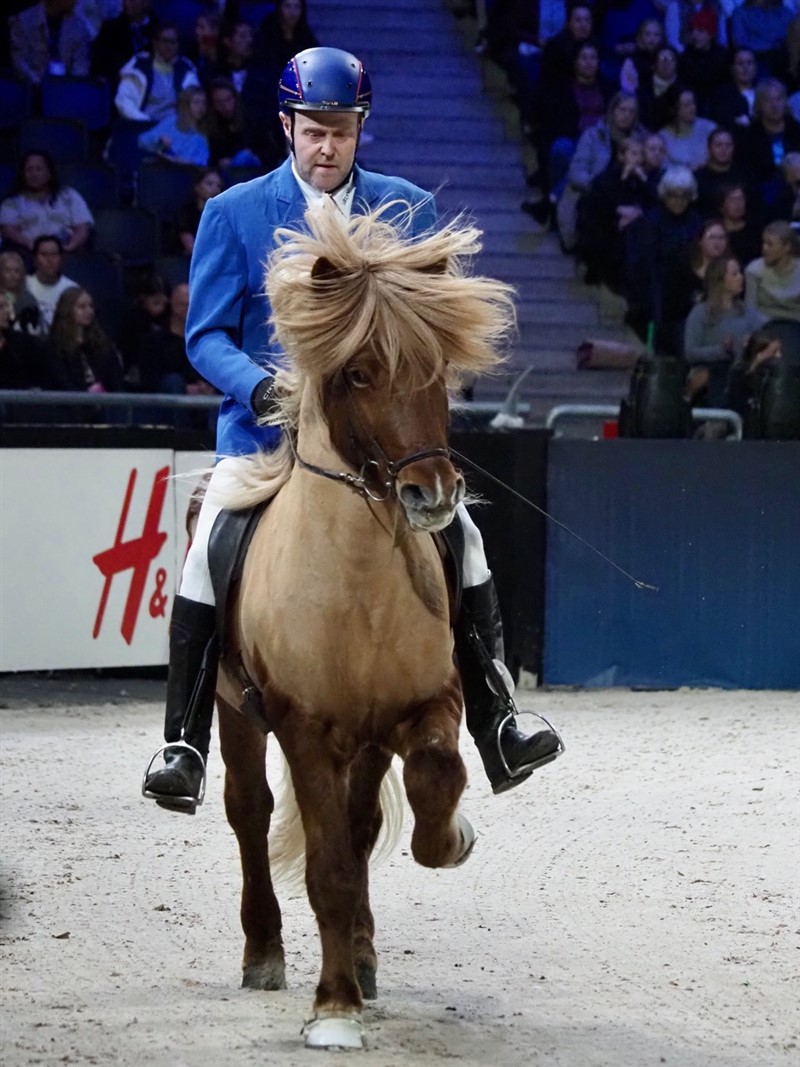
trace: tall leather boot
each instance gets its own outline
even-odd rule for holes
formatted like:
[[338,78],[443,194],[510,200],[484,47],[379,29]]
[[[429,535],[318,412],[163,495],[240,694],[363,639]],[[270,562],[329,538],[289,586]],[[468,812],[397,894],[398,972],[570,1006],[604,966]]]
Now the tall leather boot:
[[[174,601],[170,625],[170,646],[164,736],[167,744],[154,755],[146,769],[142,789],[143,795],[167,809],[192,814],[202,802],[205,788],[205,766],[208,753],[213,713],[219,650],[216,634],[216,609],[177,595]],[[162,752],[165,766],[151,772],[152,765]]]
[[538,768],[554,760],[564,749],[560,735],[544,720],[547,727],[529,736],[517,729],[515,716],[517,712],[511,693],[495,660],[502,662],[503,650],[502,624],[494,581],[491,576],[485,583],[463,590],[460,615],[454,629],[455,650],[462,682],[467,728],[475,741],[494,793],[499,794],[523,782]]

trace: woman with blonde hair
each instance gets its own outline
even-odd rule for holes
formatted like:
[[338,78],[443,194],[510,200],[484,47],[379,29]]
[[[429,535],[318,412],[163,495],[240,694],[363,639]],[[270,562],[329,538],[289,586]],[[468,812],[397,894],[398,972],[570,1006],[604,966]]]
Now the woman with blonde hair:
[[142,150],[170,163],[207,166],[209,159],[209,141],[200,128],[207,111],[207,100],[205,90],[195,86],[181,90],[178,95],[176,113],[168,115],[153,127],[139,136],[138,143]]
[[761,256],[746,266],[746,303],[767,318],[787,318],[800,322],[800,261],[797,250],[797,236],[788,222],[780,220],[769,223],[763,230]]
[[690,368],[689,391],[694,399],[703,390],[707,395],[707,402],[710,406],[719,407],[725,404],[729,370],[733,363],[741,358],[749,337],[763,325],[764,317],[743,302],[744,278],[738,259],[731,256],[723,256],[711,262],[705,273],[704,300],[693,308],[686,319],[684,338],[684,356]]
[[39,332],[40,312],[37,301],[27,288],[25,264],[21,255],[17,251],[0,251],[0,296],[9,307],[9,328],[34,335]]
[[89,292],[81,287],[70,287],[61,294],[57,304],[48,340],[48,352],[51,372],[57,388],[69,391],[98,393],[119,391],[122,385],[123,369],[121,357],[116,347],[96,320],[93,300]]

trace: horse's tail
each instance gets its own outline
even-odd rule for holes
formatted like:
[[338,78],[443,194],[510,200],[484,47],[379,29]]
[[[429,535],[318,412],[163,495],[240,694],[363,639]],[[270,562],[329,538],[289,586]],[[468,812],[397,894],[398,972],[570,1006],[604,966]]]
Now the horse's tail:
[[[277,819],[273,819],[269,837],[270,870],[273,880],[293,892],[303,892],[305,885],[305,836],[300,812],[285,759],[283,759],[282,785],[276,807]],[[400,777],[394,767],[390,767],[381,784],[380,804],[383,815],[382,828],[370,860],[377,862],[385,860],[397,846],[403,826],[404,810],[404,795]]]

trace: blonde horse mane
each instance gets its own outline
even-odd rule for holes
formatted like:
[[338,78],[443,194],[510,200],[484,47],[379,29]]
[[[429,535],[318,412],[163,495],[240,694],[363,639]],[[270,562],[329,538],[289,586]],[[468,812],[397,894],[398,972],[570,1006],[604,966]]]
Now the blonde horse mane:
[[[304,231],[281,228],[276,231],[277,246],[267,262],[265,287],[272,311],[270,321],[273,337],[285,352],[284,366],[276,375],[280,409],[269,421],[281,425],[290,436],[296,432],[301,398],[310,382],[312,402],[319,406],[322,383],[365,352],[383,363],[391,382],[399,381],[408,392],[444,375],[449,388],[455,389],[465,377],[489,373],[503,361],[502,350],[515,324],[513,288],[497,280],[467,273],[467,265],[480,249],[480,230],[459,219],[415,239],[410,232],[414,208],[403,203],[399,221],[386,216],[399,202],[388,203],[372,213],[345,218],[330,199],[306,213]],[[288,478],[294,462],[291,447],[285,439],[275,452],[256,456],[227,507],[248,507],[272,496]]]

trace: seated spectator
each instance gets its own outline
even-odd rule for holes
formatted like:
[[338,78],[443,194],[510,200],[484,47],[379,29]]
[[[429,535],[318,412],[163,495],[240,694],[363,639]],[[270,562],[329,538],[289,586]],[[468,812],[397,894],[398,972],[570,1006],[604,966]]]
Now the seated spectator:
[[[622,50],[618,49],[618,54],[627,56],[622,65],[621,83],[628,91],[636,92],[638,86],[650,78],[656,61],[656,56],[665,43],[664,28],[660,20],[656,18],[645,18],[639,25],[633,47],[622,46]],[[625,73],[631,66],[635,75],[635,82],[629,85],[627,79],[630,76]]]
[[21,389],[48,388],[50,384],[42,343],[36,338],[24,332],[14,329],[10,305],[6,300],[0,299],[0,389]]
[[779,175],[763,187],[764,216],[766,221],[786,220],[790,222],[795,229],[800,229],[800,152],[794,151],[786,155],[779,169]]
[[199,171],[193,185],[193,193],[191,199],[179,210],[176,220],[176,228],[181,251],[185,254],[190,256],[193,250],[195,239],[203,210],[208,200],[219,194],[223,188],[223,181],[218,171],[212,168],[205,168]]
[[153,155],[166,162],[177,164],[206,166],[209,159],[209,143],[204,133],[200,132],[199,125],[206,115],[207,104],[205,91],[199,87],[191,87],[181,90],[178,96],[176,113],[167,115],[154,126],[139,135],[138,143],[143,152]]
[[589,284],[601,282],[614,291],[621,294],[624,270],[625,236],[627,228],[648,209],[655,205],[656,195],[645,168],[643,142],[636,138],[627,138],[621,144],[618,155],[601,174],[592,181],[589,190],[579,202],[578,209],[576,254],[587,268],[584,280]]
[[136,54],[146,52],[149,47],[155,22],[150,10],[150,0],[123,0],[122,13],[103,22],[91,47],[91,74],[105,78],[115,93],[122,67]]
[[563,248],[570,252],[576,245],[576,212],[578,199],[588,190],[592,180],[608,166],[623,140],[632,135],[642,136],[644,131],[638,126],[638,107],[635,96],[620,92],[612,97],[605,117],[584,132],[579,139],[569,166],[566,185],[557,205],[558,228]]
[[567,21],[562,30],[547,41],[542,50],[539,74],[536,88],[541,96],[549,96],[553,87],[568,81],[572,72],[574,54],[577,47],[590,41],[595,42],[592,9],[587,3],[577,2],[570,5]]
[[639,104],[641,124],[646,128],[654,131],[662,128],[668,121],[668,90],[677,83],[678,53],[670,46],[661,46],[656,53],[650,74],[643,79],[637,76],[638,82],[629,83],[628,88],[633,88]]
[[257,62],[280,74],[290,59],[301,51],[318,46],[319,42],[308,22],[306,0],[277,0],[274,12],[265,16],[259,27],[255,49]]
[[667,165],[667,154],[666,145],[662,136],[657,133],[648,133],[644,138],[643,145],[643,166],[650,186],[655,194]]
[[195,42],[188,54],[195,66],[202,84],[206,89],[215,76],[221,62],[220,27],[220,18],[210,11],[201,13],[196,19],[194,28]]
[[669,118],[665,126],[659,131],[664,139],[666,145],[669,162],[673,164],[683,164],[695,170],[707,163],[708,151],[708,137],[715,126],[710,120],[698,117],[695,94],[691,89],[675,84],[665,93],[665,102]]
[[743,146],[747,163],[758,183],[767,183],[778,177],[778,169],[788,153],[800,151],[800,124],[789,115],[786,87],[783,83],[773,78],[767,78],[757,84],[753,118],[744,136]]
[[242,92],[248,72],[253,62],[254,31],[250,23],[242,20],[235,20],[223,25],[221,32],[221,57],[213,72],[213,77],[224,77],[231,81],[238,93]]
[[725,229],[732,254],[742,263],[746,264],[759,255],[761,244],[761,225],[756,218],[748,216],[748,196],[747,189],[743,184],[734,183],[721,185],[717,191],[716,209]]
[[745,168],[735,160],[735,142],[733,134],[730,130],[722,127],[716,127],[709,133],[707,141],[708,162],[694,171],[698,189],[698,209],[704,214],[719,214],[718,193],[721,186],[736,183],[746,185],[749,175]]
[[156,333],[166,325],[169,307],[169,303],[163,279],[152,274],[140,279],[134,297],[133,304],[123,315],[119,336],[120,340],[119,346],[123,359],[125,382],[128,387],[135,390],[141,385],[141,375],[140,362],[143,354],[152,344]]
[[178,95],[184,89],[199,86],[197,71],[189,59],[178,54],[179,34],[176,25],[165,24],[154,28],[150,51],[135,54],[120,70],[120,79],[114,102],[121,118],[141,122],[156,122],[167,116],[176,112]]
[[60,184],[55,163],[47,152],[35,150],[26,153],[20,163],[11,195],[0,203],[0,233],[5,247],[21,251],[25,255],[30,255],[36,237],[57,234],[66,252],[73,252],[83,247],[89,238],[93,224],[93,217],[84,199],[75,189]]
[[747,424],[753,404],[761,394],[761,387],[766,371],[779,363],[782,358],[782,347],[780,341],[759,330],[753,333],[747,341],[741,358],[735,361],[730,370],[725,401],[725,406],[737,412]]
[[690,169],[683,165],[669,165],[658,186],[659,203],[629,227],[626,252],[625,289],[629,305],[625,320],[644,339],[650,322],[660,325],[663,321],[663,305],[666,279],[673,265],[702,229],[702,218],[692,206],[697,194],[696,182]]
[[86,24],[75,11],[76,0],[40,0],[9,18],[12,63],[17,76],[30,84],[39,85],[45,76],[63,76],[86,77],[90,72],[90,36]]
[[755,99],[755,85],[758,71],[756,57],[751,48],[737,48],[734,52],[729,71],[729,79],[721,84],[709,99],[707,106],[707,117],[722,126],[748,126],[752,118]]
[[710,264],[706,273],[704,299],[691,310],[686,320],[684,338],[684,355],[690,370],[688,390],[694,402],[700,401],[702,406],[721,407],[726,403],[729,372],[734,361],[742,358],[748,338],[763,325],[764,317],[743,301],[744,277],[738,260],[726,255]]
[[[185,284],[177,284],[170,295],[168,317],[165,327],[154,334],[149,345],[142,351],[140,363],[142,386],[145,392],[179,395],[214,395],[218,392],[199,375],[187,357],[185,343],[186,319],[189,302],[189,287]],[[201,413],[199,418],[192,418],[193,413],[175,409],[170,412],[168,417],[159,415],[159,421],[168,421],[181,429],[192,425],[203,428],[216,423],[216,411]]]
[[8,306],[10,319],[10,328],[33,336],[39,332],[40,316],[39,307],[35,299],[26,286],[26,274],[24,261],[21,255],[14,251],[2,251],[0,257],[0,303]]
[[723,47],[728,46],[725,12],[718,0],[667,0],[665,14],[665,32],[667,41],[678,53],[682,53],[690,42],[691,36],[691,21],[693,16],[700,15],[713,41]]
[[706,115],[709,101],[727,80],[729,65],[728,52],[716,40],[720,17],[718,12],[709,6],[704,6],[690,15],[688,25],[688,40],[680,57],[678,67],[678,79],[695,92],[699,113]]
[[68,391],[85,391],[96,393],[120,391],[123,383],[122,361],[119,352],[97,322],[92,297],[86,290],[75,285],[63,291],[57,303],[47,344],[50,369],[56,388]]
[[33,247],[33,273],[28,275],[26,282],[28,290],[37,302],[40,314],[39,327],[40,335],[45,335],[49,332],[58,300],[66,289],[76,287],[77,283],[62,273],[63,261],[63,245],[58,237],[50,235],[36,237]]
[[757,59],[760,73],[782,78],[786,73],[786,61],[784,45],[792,18],[792,11],[779,0],[744,0],[733,11],[730,22],[732,42],[736,48],[745,47],[752,49]]
[[683,352],[684,325],[689,312],[703,297],[706,273],[711,263],[723,256],[731,254],[725,229],[720,218],[706,220],[696,238],[685,249],[679,250],[665,269],[657,338],[660,349],[680,357]]
[[754,308],[767,319],[784,318],[800,321],[800,260],[797,255],[793,232],[789,223],[785,221],[770,222],[763,230],[762,255],[747,265],[745,274],[746,280],[746,301],[749,307]]
[[595,0],[591,7],[594,23],[594,33],[602,52],[608,59],[607,72],[608,76],[616,79],[625,60],[635,55],[637,51],[637,39],[645,22],[654,22],[661,26],[662,20],[660,6],[650,0],[627,0],[621,4],[618,0]]
[[[576,49],[571,78],[561,86],[553,87],[555,97],[538,100],[536,111],[540,117],[534,138],[543,178],[543,200],[523,203],[523,208],[542,224],[549,221],[555,204],[563,191],[570,162],[580,135],[604,118],[612,92],[612,87],[600,73],[600,60],[596,45],[587,42]],[[551,106],[554,98],[560,102],[558,107]]]
[[263,166],[262,159],[249,147],[241,100],[231,82],[222,78],[215,78],[209,83],[208,94],[208,102],[209,106],[205,124],[205,128],[208,139],[211,164],[224,170],[232,166]]

